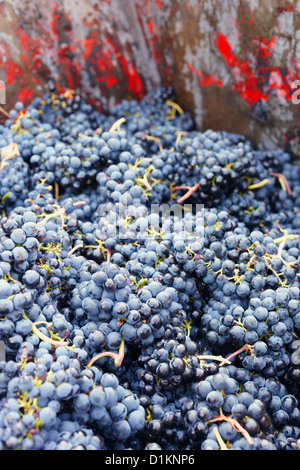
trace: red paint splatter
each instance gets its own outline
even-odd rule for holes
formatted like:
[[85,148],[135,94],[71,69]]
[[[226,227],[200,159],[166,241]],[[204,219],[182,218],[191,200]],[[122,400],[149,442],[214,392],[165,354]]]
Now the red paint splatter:
[[[237,58],[234,53],[227,37],[223,33],[218,33],[216,37],[216,46],[224,58],[230,70],[233,81],[232,89],[239,93],[242,98],[247,102],[250,107],[254,106],[257,101],[262,100],[267,101],[270,95],[274,92],[280,98],[290,99],[290,87],[288,81],[285,77],[287,74],[287,70],[270,67],[270,58],[274,49],[277,36],[273,36],[270,41],[263,38],[252,37],[252,41],[257,47],[255,55],[248,54],[247,59],[243,61]],[[195,69],[191,64],[187,64],[188,69],[196,74],[200,85],[205,86],[216,85],[223,86],[223,81],[219,79],[213,74],[205,74],[200,70]]]
[[56,29],[56,22],[54,21],[53,20],[50,24],[54,39],[57,40],[59,39],[59,37],[58,33]]
[[196,74],[198,81],[201,86],[208,86],[212,85],[223,86],[223,82],[221,79],[217,79],[214,74],[206,74],[200,70],[199,69],[195,69],[190,63],[186,63],[187,66],[190,71]]
[[287,5],[283,7],[277,7],[277,11],[280,13],[287,11],[289,12],[293,11],[293,7],[291,5]]
[[[272,68],[269,64],[269,60],[274,49],[276,38],[274,35],[270,41],[263,38],[254,37],[252,40],[257,43],[257,48],[253,64],[248,60],[242,61],[236,57],[225,35],[219,32],[216,39],[216,44],[217,48],[225,60],[230,69],[233,82],[232,88],[252,107],[259,100],[268,100],[270,93],[269,81]],[[275,89],[275,80],[273,83]]]
[[39,73],[45,73],[49,72],[48,67],[45,66],[42,60],[43,52],[50,45],[50,41],[48,40],[46,45],[44,39],[40,37],[32,37],[27,34],[22,28],[15,28],[15,33],[19,38],[21,45],[22,53],[23,51],[22,58],[27,68],[31,73],[32,75],[36,75]]
[[[6,59],[10,57],[9,50],[9,46],[4,43],[0,43],[0,47],[2,58],[2,62],[1,66],[6,75],[5,84],[8,87],[16,82],[18,83],[18,88],[16,92],[15,101],[22,101],[26,106],[30,101],[34,93],[34,89],[37,83],[39,83],[35,76],[30,76],[30,81],[34,83],[33,89],[30,89],[27,84],[24,77],[24,72],[21,67],[16,64],[10,60]],[[6,92],[9,93],[9,87]]]
[[[108,77],[106,82],[106,86],[109,88],[117,83],[118,81],[116,77],[111,76],[109,77]],[[106,79],[103,77],[101,77],[101,79],[105,79],[103,81]]]
[[117,83],[117,61],[114,61],[115,55],[114,51],[110,44],[106,41],[102,42],[96,35],[81,41],[80,45],[84,62],[89,65],[89,70],[93,73],[95,82],[101,82],[108,88]]
[[153,33],[154,27],[153,21],[149,19],[148,22],[148,26],[150,33]]
[[33,96],[34,92],[34,91],[27,88],[22,88],[18,93],[18,99],[24,103],[28,104],[31,100]]
[[22,75],[22,71],[19,66],[17,66],[14,62],[10,61],[3,61],[1,65],[1,68],[5,71],[6,75],[6,85],[10,85],[14,83],[16,79]]
[[6,6],[4,2],[1,2],[0,5],[0,13],[1,17],[5,17],[7,16],[6,13]]
[[160,0],[156,0],[156,6],[159,11],[163,10],[162,9],[162,1]]
[[127,79],[127,90],[134,95],[138,96],[144,94],[145,91],[143,82],[138,72],[134,66],[133,61],[127,60],[118,47],[113,42],[111,37],[107,37],[107,41],[113,48],[115,56],[117,57],[122,70],[124,74]]
[[130,51],[128,51],[128,60],[110,36],[100,38],[96,33],[86,40],[79,40],[74,38],[73,44],[77,44],[84,63],[88,64],[89,70],[93,73],[95,82],[102,82],[108,89],[118,83],[119,69],[121,69],[125,78],[124,87],[130,93],[134,95],[134,97],[138,97],[145,92],[142,80],[134,65],[133,59],[130,55]]
[[273,36],[271,40],[268,40],[264,38],[253,37],[252,40],[253,41],[258,43],[258,56],[262,55],[268,57],[270,57],[271,56],[274,49],[276,40],[276,36]]

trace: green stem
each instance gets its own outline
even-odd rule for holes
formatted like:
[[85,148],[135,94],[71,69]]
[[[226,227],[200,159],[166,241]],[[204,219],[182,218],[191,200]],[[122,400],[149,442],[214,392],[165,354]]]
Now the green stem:
[[125,117],[121,118],[114,123],[109,130],[109,132],[114,132],[112,131],[118,130],[119,132],[120,128],[120,125],[126,121]]
[[[44,323],[48,323],[46,322],[35,322],[37,323],[32,323],[32,332],[38,336],[42,341],[45,341],[49,343],[55,347],[62,346],[68,346],[69,348],[69,344],[63,340],[61,341],[50,338],[39,330],[36,325],[39,324]],[[27,315],[24,312],[24,318],[29,319]]]
[[248,188],[250,190],[254,189],[258,189],[270,183],[270,180],[269,179],[265,179],[260,182],[255,184],[249,185]]
[[229,450],[221,436],[219,431],[217,427],[216,427],[213,429],[217,440],[220,447],[220,450]]
[[223,362],[221,363],[231,364],[231,362],[227,359],[223,358],[222,356],[206,355],[200,355],[196,357],[200,360],[213,360]]

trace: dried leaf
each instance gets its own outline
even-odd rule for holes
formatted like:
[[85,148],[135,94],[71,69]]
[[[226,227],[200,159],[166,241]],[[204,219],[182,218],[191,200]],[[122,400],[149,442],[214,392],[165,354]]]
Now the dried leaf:
[[7,162],[7,161],[14,158],[19,155],[20,155],[18,147],[19,146],[15,143],[13,142],[1,149],[1,155],[0,170],[1,170],[6,166],[10,164],[8,163]]

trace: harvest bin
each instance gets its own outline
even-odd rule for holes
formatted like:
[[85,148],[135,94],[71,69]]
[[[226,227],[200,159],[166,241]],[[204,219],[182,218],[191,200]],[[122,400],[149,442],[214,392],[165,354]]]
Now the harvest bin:
[[[173,450],[182,450],[185,457],[195,450],[300,450],[300,127],[300,0],[0,0],[0,443],[0,450],[168,450],[174,457],[150,460],[150,463],[185,463]],[[104,463],[131,463],[134,468],[138,460],[115,459],[114,455]]]
[[63,89],[77,89],[92,103],[102,110],[123,99],[140,99],[148,91],[160,85],[172,84],[178,103],[186,111],[191,112],[200,131],[209,128],[244,134],[259,148],[269,149],[288,146],[295,156],[299,155],[300,47],[300,1],[274,0],[100,0],[12,0],[0,2],[1,26],[0,44],[1,56],[0,79],[6,91],[5,109],[9,110],[17,100],[28,102],[45,91],[45,86],[50,79]]

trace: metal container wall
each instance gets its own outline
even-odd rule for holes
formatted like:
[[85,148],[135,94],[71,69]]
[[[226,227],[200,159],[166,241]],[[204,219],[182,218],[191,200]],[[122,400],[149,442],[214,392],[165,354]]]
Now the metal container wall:
[[61,88],[77,88],[94,104],[103,109],[123,99],[140,99],[149,90],[160,85],[172,84],[176,93],[178,102],[182,108],[192,113],[199,129],[222,129],[247,135],[258,148],[282,147],[288,141],[296,155],[299,150],[300,63],[300,0],[70,0],[11,0],[0,2],[0,49],[1,55],[0,78],[6,86],[6,111],[18,100],[28,101],[44,91],[45,84],[50,78]]

